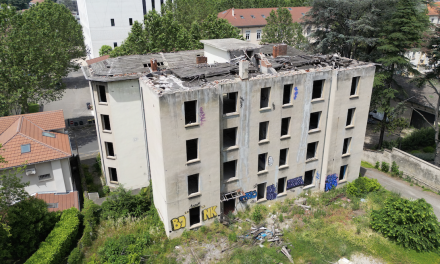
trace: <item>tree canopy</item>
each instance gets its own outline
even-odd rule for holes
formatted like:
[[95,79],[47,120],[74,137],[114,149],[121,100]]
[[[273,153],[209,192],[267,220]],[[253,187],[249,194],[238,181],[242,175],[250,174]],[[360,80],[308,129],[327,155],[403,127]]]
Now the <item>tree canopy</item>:
[[0,0],[0,4],[5,4],[16,7],[19,10],[27,9],[29,6],[29,4],[30,0]]
[[263,30],[262,43],[282,43],[293,46],[297,48],[303,48],[307,42],[307,40],[302,33],[303,30],[301,25],[298,23],[294,23],[290,11],[286,8],[280,8],[276,11],[272,10],[269,17],[267,19],[266,17],[267,23]]
[[0,11],[0,43],[2,47],[0,51],[0,110],[2,114],[9,114],[12,109],[18,109],[25,113],[29,112],[29,104],[47,102],[59,99],[62,95],[65,88],[62,79],[71,71],[80,68],[71,60],[85,56],[85,49],[81,27],[66,7],[49,1],[45,1],[23,12],[17,12],[3,5]]

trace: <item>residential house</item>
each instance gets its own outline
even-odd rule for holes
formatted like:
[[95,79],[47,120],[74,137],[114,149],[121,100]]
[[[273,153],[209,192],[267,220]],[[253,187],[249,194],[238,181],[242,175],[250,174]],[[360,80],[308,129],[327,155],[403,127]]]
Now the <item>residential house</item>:
[[355,61],[336,56],[306,55],[286,45],[260,45],[235,39],[202,40],[204,50],[187,51],[118,57],[98,61],[83,68],[85,76],[90,82],[97,121],[97,129],[104,171],[111,187],[116,187],[118,183],[135,188],[146,186],[151,178],[155,205],[169,237],[179,236],[185,229],[192,229],[209,224],[218,216],[256,204],[271,202],[297,196],[305,190],[323,191],[329,175],[337,179],[339,186],[355,180],[359,172],[375,70],[374,64]]
[[[240,29],[240,33],[246,41],[248,41],[252,43],[259,44],[261,41],[263,30],[267,23],[266,19],[269,17],[272,10],[276,10],[278,8],[260,8],[238,9],[231,8],[222,12],[218,13],[218,18],[226,19],[231,24],[239,29]],[[310,7],[286,7],[290,12],[292,16],[293,22],[301,22],[302,17],[312,8]],[[310,34],[310,29],[306,29],[303,34],[306,36]]]

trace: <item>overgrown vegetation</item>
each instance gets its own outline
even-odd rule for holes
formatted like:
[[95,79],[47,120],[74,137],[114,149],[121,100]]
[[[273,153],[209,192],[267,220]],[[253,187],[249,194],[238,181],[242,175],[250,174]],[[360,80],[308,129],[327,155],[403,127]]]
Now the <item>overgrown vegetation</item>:
[[405,247],[420,251],[435,251],[439,249],[440,245],[440,225],[433,211],[433,207],[423,199],[412,201],[406,199],[393,197],[395,198],[388,198],[385,202],[385,206],[379,210],[373,210],[371,214],[371,224],[373,229],[394,240]]
[[381,187],[381,186],[376,179],[372,179],[365,177],[359,177],[359,178],[352,182],[347,184],[347,193],[349,196],[356,197],[362,197],[371,192],[378,191]]

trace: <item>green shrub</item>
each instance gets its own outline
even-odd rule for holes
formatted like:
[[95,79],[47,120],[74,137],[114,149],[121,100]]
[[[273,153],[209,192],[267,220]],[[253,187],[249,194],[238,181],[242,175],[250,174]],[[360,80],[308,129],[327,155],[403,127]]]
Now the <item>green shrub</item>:
[[57,223],[52,231],[48,236],[44,242],[42,242],[39,248],[25,263],[31,264],[36,263],[42,263],[46,264],[57,263],[61,263],[69,252],[70,249],[76,238],[79,228],[80,222],[79,215],[80,217],[79,211],[75,208],[71,208],[66,210],[62,212],[61,220]]
[[237,235],[234,231],[232,234],[231,232],[228,236],[228,240],[231,242],[237,242]]
[[84,215],[83,221],[84,229],[83,236],[81,239],[81,243],[85,246],[91,246],[93,240],[96,238],[94,233],[99,223],[100,215],[100,206],[95,204],[92,200],[88,199],[85,199],[84,204],[84,208],[82,211],[83,217]]
[[380,168],[380,164],[378,160],[375,165],[375,168],[378,169]]
[[421,251],[434,251],[440,249],[440,225],[433,211],[432,206],[423,199],[412,201],[401,198],[392,197],[385,200],[385,206],[380,210],[373,210],[371,214],[371,225],[373,229],[383,234],[384,236],[394,240],[405,247]]
[[410,154],[416,154],[423,153],[419,150],[412,150],[411,149]]
[[425,161],[433,161],[435,157],[435,153],[410,153],[414,156]]
[[280,214],[279,217],[278,217],[280,222],[283,222],[284,220],[284,218],[283,214]]
[[435,152],[435,148],[431,146],[428,146],[423,148],[423,152],[428,153],[434,153]]
[[381,171],[385,172],[389,172],[390,166],[389,167],[389,163],[386,162],[382,162],[381,165]]
[[8,250],[12,259],[17,260],[19,259],[24,260],[30,257],[38,248],[41,242],[46,238],[60,218],[60,213],[47,211],[47,205],[43,200],[32,197],[15,204],[8,209],[7,217],[5,217],[5,221],[8,225],[10,229],[9,231],[10,235],[5,243],[9,244]]
[[107,45],[103,45],[100,49],[99,52],[99,56],[109,55],[110,53],[113,49],[111,46]]
[[110,192],[110,187],[108,186],[103,186],[102,191],[103,189],[103,193],[105,196],[109,194]]
[[422,128],[418,130],[416,130],[409,135],[402,139],[401,146],[402,150],[410,150],[423,148],[429,146],[433,146],[435,143],[435,132],[434,128],[430,127],[431,128]]
[[391,173],[392,172],[396,174],[400,173],[399,172],[399,167],[394,160],[392,163],[391,169]]
[[82,260],[83,256],[82,252],[80,251],[78,247],[77,247],[73,249],[69,256],[67,261],[68,263],[69,264],[80,264]]
[[104,246],[98,249],[98,254],[101,259],[100,263],[141,263],[141,256],[142,249],[152,243],[152,239],[150,233],[146,232],[145,233],[138,235],[131,234],[125,235],[115,238],[113,237],[106,240]]
[[145,214],[149,211],[152,201],[152,197],[150,189],[151,183],[149,187],[148,187],[138,195],[133,195],[130,190],[125,190],[122,186],[118,188],[114,191],[110,193],[108,197],[101,207],[102,211],[101,215],[103,219],[109,219],[107,218],[116,219],[121,217],[132,216],[139,217]]
[[381,186],[376,179],[371,179],[364,177],[359,177],[359,178],[352,182],[347,184],[347,194],[352,197],[361,197],[371,192],[378,191],[381,187]]
[[360,199],[356,198],[355,198],[351,200],[353,201],[352,202],[351,207],[353,211],[361,209],[360,208]]
[[260,205],[256,205],[255,207],[254,205],[254,209],[251,215],[252,220],[257,223],[259,223],[262,219],[263,221],[263,214],[265,210],[267,210],[264,206]]

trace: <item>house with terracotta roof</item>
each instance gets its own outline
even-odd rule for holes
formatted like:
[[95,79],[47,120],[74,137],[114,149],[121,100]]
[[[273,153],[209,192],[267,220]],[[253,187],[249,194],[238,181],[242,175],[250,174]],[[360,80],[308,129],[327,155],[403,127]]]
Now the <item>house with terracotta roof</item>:
[[26,165],[26,169],[21,174],[23,181],[31,183],[24,189],[32,195],[46,193],[68,193],[74,191],[70,163],[70,159],[72,155],[72,151],[68,134],[64,133],[65,125],[64,115],[62,110],[52,111],[3,117],[0,118],[0,143],[2,146],[0,150],[0,155],[8,162],[4,164],[0,164],[0,171],[8,170]]
[[[259,44],[261,40],[262,36],[263,30],[267,23],[266,18],[269,17],[272,10],[276,10],[278,8],[260,8],[238,9],[231,8],[222,12],[218,13],[218,18],[222,18],[228,20],[228,22],[239,29],[240,29],[240,34],[242,34],[244,39],[252,43]],[[301,22],[302,18],[312,7],[286,7],[290,12],[292,16],[293,22]],[[311,33],[307,31],[303,33],[307,35]]]

